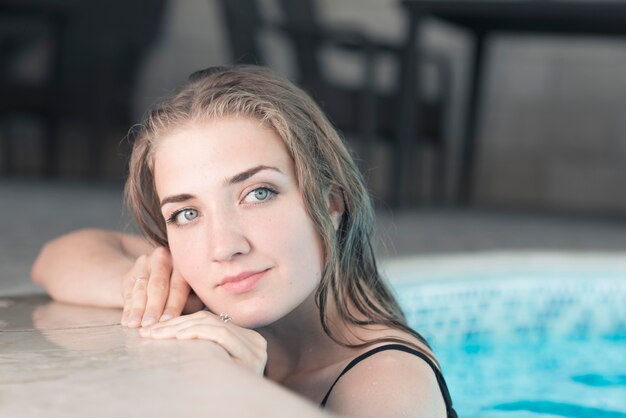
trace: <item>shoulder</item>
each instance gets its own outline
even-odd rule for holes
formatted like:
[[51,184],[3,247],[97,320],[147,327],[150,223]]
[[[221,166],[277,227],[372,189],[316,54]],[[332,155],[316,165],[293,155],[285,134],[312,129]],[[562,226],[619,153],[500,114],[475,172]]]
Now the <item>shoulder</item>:
[[445,417],[446,413],[444,401],[433,369],[421,358],[412,354],[397,350],[385,350],[372,355],[357,364],[339,379],[330,396],[327,403],[327,408],[332,411],[346,416],[373,417]]

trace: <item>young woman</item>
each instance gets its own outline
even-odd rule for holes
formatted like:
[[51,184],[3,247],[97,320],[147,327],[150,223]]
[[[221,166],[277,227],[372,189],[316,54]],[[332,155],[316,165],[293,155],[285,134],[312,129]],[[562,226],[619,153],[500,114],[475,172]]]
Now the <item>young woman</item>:
[[398,304],[378,273],[372,246],[374,219],[371,203],[362,178],[342,140],[321,111],[305,93],[286,80],[260,67],[211,68],[193,74],[187,84],[151,112],[137,131],[126,189],[127,200],[148,242],[136,236],[94,230],[78,231],[46,244],[33,268],[33,277],[57,300],[86,304],[123,307],[122,325],[137,328],[145,338],[205,339],[221,346],[235,361],[340,415],[360,417],[456,417],[435,357],[423,337],[408,327]]

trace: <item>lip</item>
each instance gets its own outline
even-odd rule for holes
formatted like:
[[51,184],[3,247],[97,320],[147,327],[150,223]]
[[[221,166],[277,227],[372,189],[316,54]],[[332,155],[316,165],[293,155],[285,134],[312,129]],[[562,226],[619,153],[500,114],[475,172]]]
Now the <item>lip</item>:
[[219,284],[220,287],[230,293],[235,294],[245,293],[253,289],[258,281],[262,278],[269,269],[243,272],[233,276],[228,276],[222,279]]

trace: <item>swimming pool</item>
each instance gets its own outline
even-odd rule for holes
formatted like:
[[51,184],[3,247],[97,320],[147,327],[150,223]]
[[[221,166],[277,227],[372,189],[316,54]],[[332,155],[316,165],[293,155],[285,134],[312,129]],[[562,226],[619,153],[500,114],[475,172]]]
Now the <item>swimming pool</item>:
[[571,417],[626,418],[626,255],[542,253],[527,254],[481,254],[459,257],[436,257],[395,261],[385,267],[411,325],[428,339],[439,358],[459,416],[467,418],[536,417]]

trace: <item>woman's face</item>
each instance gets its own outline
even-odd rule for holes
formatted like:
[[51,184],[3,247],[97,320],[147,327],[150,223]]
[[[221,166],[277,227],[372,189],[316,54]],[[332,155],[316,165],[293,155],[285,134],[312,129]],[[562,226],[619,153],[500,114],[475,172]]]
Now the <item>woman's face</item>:
[[155,155],[154,168],[156,188],[162,206],[160,211],[167,222],[167,235],[175,266],[203,302],[215,313],[227,312],[239,326],[255,328],[267,325],[283,317],[310,297],[319,284],[323,260],[321,240],[305,210],[295,176],[293,163],[282,140],[274,131],[253,118],[231,117],[189,124],[160,139]]

